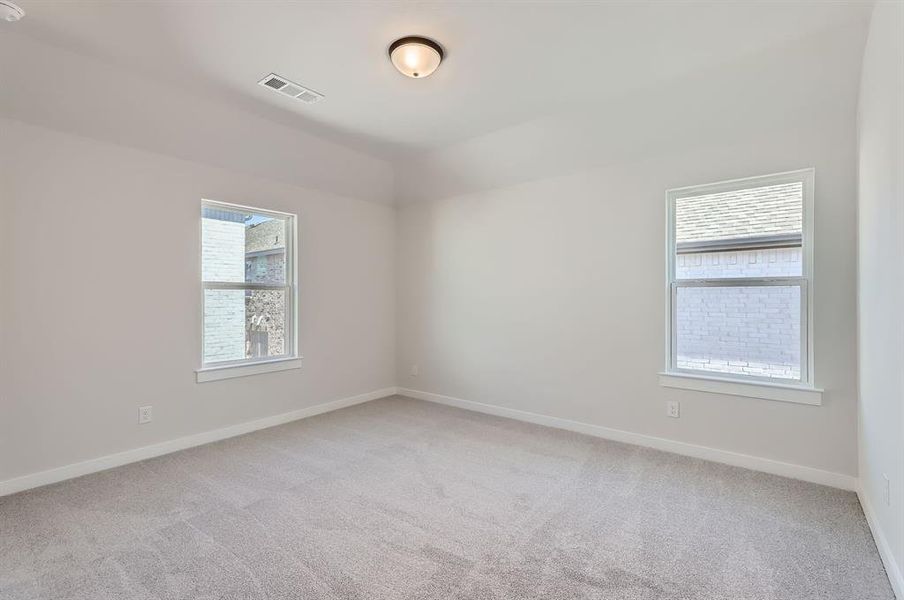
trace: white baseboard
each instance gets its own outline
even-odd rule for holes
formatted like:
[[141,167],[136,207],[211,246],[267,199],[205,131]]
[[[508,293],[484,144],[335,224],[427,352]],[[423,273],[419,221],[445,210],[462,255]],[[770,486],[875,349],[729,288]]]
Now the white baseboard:
[[858,490],[858,496],[868,524],[873,535],[878,550],[897,600],[904,600],[904,577],[894,558],[892,551],[887,539],[879,525],[869,495],[862,486]]
[[852,476],[774,460],[626,431],[555,417],[461,399],[433,393],[399,387],[398,393],[410,397],[469,410],[581,433],[601,438],[645,447],[782,476],[851,491],[858,490],[858,479]]
[[390,387],[371,392],[316,405],[293,411],[159,443],[31,474],[0,482],[0,497],[11,494],[131,463],[259,430],[397,394],[398,388]]

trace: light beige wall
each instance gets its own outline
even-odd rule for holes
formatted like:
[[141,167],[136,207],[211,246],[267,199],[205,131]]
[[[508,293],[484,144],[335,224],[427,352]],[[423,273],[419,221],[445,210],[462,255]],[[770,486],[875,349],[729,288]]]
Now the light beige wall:
[[[0,329],[0,480],[293,410],[395,385],[394,262],[395,214],[391,207],[288,185],[0,118],[0,203],[0,295],[3,299]],[[305,357],[303,369],[200,384],[194,382],[201,350],[199,231],[201,197],[296,213],[299,219],[300,351]],[[137,406],[154,405],[154,423],[137,425]]]
[[[688,137],[680,150],[551,178],[408,206],[400,209],[398,253],[399,386],[740,453],[856,476],[855,205],[855,124],[852,94],[822,105],[811,117],[778,119],[770,128],[757,126],[716,143],[700,143]],[[656,375],[664,366],[665,328],[665,191],[670,188],[804,168],[816,167],[816,264],[815,335],[816,385],[825,388],[824,406],[813,406],[661,388]],[[665,402],[674,398],[682,403],[681,419],[666,418]],[[507,157],[503,133],[496,133],[495,157]],[[411,365],[419,364],[419,376],[410,376]]]
[[[545,179],[605,166],[638,162],[651,156],[679,153],[690,147],[725,144],[726,140],[743,140],[773,128],[793,126],[799,122],[832,124],[840,115],[851,121],[857,93],[863,44],[869,17],[868,11],[855,11],[844,24],[801,37],[779,46],[676,78],[640,89],[628,89],[603,101],[588,100],[562,108],[551,114],[435,150],[415,152],[397,163],[396,196],[400,203],[429,201],[515,185],[525,181]],[[605,80],[607,73],[590,73],[586,76]]]
[[386,161],[314,135],[304,128],[312,115],[290,113],[298,127],[266,119],[253,111],[254,101],[243,107],[191,92],[184,87],[87,56],[36,41],[23,33],[5,29],[0,37],[0,97],[0,116],[28,123],[163,154],[323,192],[393,204],[395,193],[393,167]]
[[[860,471],[863,502],[874,517],[873,524],[880,550],[885,544],[891,555],[887,569],[900,597],[904,597],[904,401],[904,235],[904,3],[883,2],[876,5],[864,58],[859,110],[859,281]],[[885,477],[889,478],[890,493],[889,503],[885,498]]]

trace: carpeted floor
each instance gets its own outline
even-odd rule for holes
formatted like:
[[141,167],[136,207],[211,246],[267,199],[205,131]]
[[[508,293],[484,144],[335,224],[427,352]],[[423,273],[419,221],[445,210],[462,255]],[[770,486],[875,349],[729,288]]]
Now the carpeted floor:
[[543,599],[892,600],[893,595],[855,495],[834,489],[398,397],[393,397],[0,499],[0,596],[3,600],[204,599]]

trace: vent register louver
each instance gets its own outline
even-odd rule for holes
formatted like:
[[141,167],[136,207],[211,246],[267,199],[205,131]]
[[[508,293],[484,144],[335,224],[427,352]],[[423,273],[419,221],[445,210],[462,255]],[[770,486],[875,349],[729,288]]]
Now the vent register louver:
[[325,96],[315,91],[288,80],[280,76],[271,73],[257,83],[262,86],[268,88],[280,93],[294,98],[308,104],[313,104],[321,101]]

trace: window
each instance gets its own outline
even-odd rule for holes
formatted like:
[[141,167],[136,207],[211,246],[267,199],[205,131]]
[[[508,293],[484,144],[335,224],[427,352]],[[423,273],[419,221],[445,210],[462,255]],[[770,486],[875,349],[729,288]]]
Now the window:
[[813,169],[668,191],[668,311],[667,374],[697,375],[744,382],[812,387],[812,261]]
[[198,380],[202,381],[301,366],[292,362],[296,358],[295,297],[295,216],[289,214],[204,200],[201,209],[201,237],[203,318],[202,367],[198,372]]

